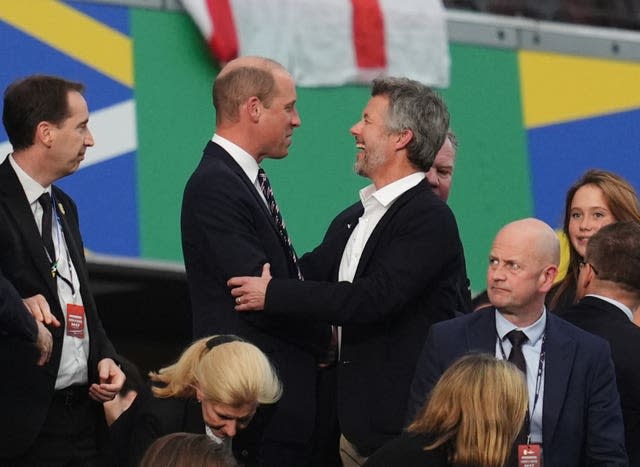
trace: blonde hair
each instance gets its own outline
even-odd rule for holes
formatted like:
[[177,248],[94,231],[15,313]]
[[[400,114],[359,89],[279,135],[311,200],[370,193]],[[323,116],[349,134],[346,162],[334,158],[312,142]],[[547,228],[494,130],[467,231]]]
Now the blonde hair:
[[234,407],[252,403],[269,404],[277,402],[282,395],[282,386],[275,370],[264,353],[253,344],[239,340],[224,340],[218,344],[213,343],[224,336],[212,336],[198,340],[186,349],[176,363],[157,372],[150,373],[150,379],[154,382],[164,383],[163,387],[156,387],[152,389],[155,396],[163,398],[174,397],[193,397],[197,386],[208,400]]
[[408,428],[409,433],[425,433],[433,436],[434,441],[426,446],[424,450],[431,450],[447,444],[450,449],[450,462],[455,465],[480,465],[484,467],[502,467],[508,459],[511,447],[524,421],[528,400],[526,383],[522,372],[509,362],[497,359],[489,354],[471,354],[461,358],[446,370],[432,391],[429,400]]

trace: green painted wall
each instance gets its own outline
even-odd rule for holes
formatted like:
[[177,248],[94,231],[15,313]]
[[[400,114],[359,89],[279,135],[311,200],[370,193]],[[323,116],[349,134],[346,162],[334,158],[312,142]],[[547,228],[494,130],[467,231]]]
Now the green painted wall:
[[452,60],[451,85],[443,93],[451,114],[451,124],[460,139],[454,183],[449,201],[456,216],[465,248],[468,269],[474,291],[485,289],[485,276],[488,255],[492,240],[500,227],[512,220],[533,215],[533,206],[526,135],[523,123],[517,57],[518,52],[454,44],[450,48]]
[[[134,38],[139,144],[138,148],[139,196],[142,257],[181,260],[179,220],[182,191],[187,178],[199,160],[203,146],[214,131],[214,115],[211,103],[211,83],[217,71],[196,28],[185,14],[132,9],[132,34]],[[509,220],[530,215],[532,211],[525,134],[523,129],[516,52],[453,44],[451,48],[452,62],[452,83],[443,93],[452,113],[452,124],[461,139],[453,192],[450,201],[459,223],[473,289],[483,290],[487,255],[491,240],[498,228]],[[298,253],[302,253],[314,247],[321,239],[330,220],[342,209],[357,199],[357,191],[368,182],[354,174],[352,168],[356,150],[349,128],[357,121],[369,95],[367,86],[346,86],[337,88],[299,89],[298,94],[302,125],[296,132],[289,156],[285,160],[264,162]]]

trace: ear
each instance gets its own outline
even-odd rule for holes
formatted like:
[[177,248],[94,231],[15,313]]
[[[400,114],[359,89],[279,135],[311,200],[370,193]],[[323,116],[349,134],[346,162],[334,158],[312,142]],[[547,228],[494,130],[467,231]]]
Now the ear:
[[408,144],[412,141],[414,135],[412,129],[405,129],[398,133],[395,144],[395,148],[398,150],[405,149]]
[[596,277],[592,267],[589,265],[584,265],[579,273],[577,281],[577,286],[578,290],[582,291],[582,296],[586,295],[588,289],[595,279]]
[[246,101],[245,106],[247,112],[251,121],[255,123],[259,121],[263,108],[261,100],[256,96],[252,96]]
[[544,268],[540,274],[540,291],[547,293],[552,287],[554,283],[555,279],[557,275],[558,269],[556,265],[549,265]]
[[194,385],[194,387],[196,391],[196,397],[198,401],[199,402],[200,402],[205,399],[204,393],[201,391],[198,385]]
[[52,146],[54,138],[54,129],[51,123],[45,121],[41,121],[36,127],[34,139],[34,142],[40,142],[48,148]]

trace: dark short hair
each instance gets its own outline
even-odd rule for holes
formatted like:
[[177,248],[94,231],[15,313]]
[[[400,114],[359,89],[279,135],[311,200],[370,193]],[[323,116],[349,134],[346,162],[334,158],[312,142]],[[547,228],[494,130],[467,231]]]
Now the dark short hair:
[[590,238],[587,246],[585,260],[593,266],[599,280],[611,281],[626,290],[633,293],[640,293],[640,224],[636,222],[618,222],[603,227]]
[[4,104],[2,120],[11,144],[16,151],[28,148],[33,144],[37,125],[45,120],[59,126],[70,114],[68,104],[68,93],[74,91],[82,93],[85,87],[80,83],[53,76],[39,75],[33,75],[13,82],[7,87],[4,93]]
[[408,160],[418,169],[425,172],[429,170],[438,152],[444,143],[449,127],[449,115],[446,105],[437,93],[430,88],[416,81],[405,78],[391,77],[385,77],[374,79],[371,96],[382,95],[388,97],[388,109],[386,121],[387,129],[392,132],[399,132],[409,129],[413,132],[413,138],[407,146]]

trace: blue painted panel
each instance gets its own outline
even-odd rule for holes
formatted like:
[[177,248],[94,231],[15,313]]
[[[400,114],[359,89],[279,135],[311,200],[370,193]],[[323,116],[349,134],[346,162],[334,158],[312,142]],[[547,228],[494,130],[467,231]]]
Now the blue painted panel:
[[640,110],[623,112],[528,130],[528,139],[535,210],[535,216],[556,227],[562,225],[562,217],[567,189],[589,168],[599,168],[612,171],[624,177],[640,192],[640,141],[637,136],[640,125]]
[[85,247],[95,252],[129,256],[140,256],[136,183],[136,170],[135,153],[130,153],[107,161],[81,169],[76,173],[56,183],[73,198],[78,207],[81,227]]
[[[0,89],[4,90],[6,86],[15,80],[33,74],[51,74],[82,82],[86,85],[85,95],[91,112],[133,98],[133,92],[129,87],[122,85],[92,68],[78,61],[0,20],[0,55],[2,62],[0,69]],[[3,127],[0,131],[0,142],[8,139]]]

